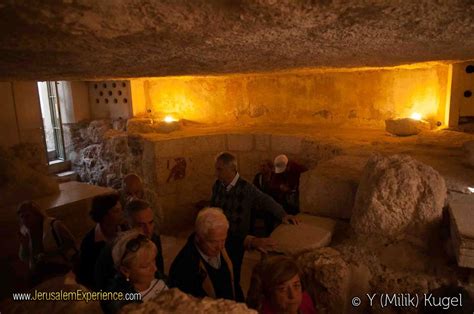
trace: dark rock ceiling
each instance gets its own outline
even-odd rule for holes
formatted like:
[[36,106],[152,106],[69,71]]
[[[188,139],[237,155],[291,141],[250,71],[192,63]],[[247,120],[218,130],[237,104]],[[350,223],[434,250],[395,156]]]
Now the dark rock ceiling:
[[0,5],[0,79],[93,79],[100,78],[234,73],[281,70],[306,67],[334,67],[389,66],[425,61],[474,59],[474,0],[363,0],[359,1],[245,0],[71,0],[12,1],[3,0]]

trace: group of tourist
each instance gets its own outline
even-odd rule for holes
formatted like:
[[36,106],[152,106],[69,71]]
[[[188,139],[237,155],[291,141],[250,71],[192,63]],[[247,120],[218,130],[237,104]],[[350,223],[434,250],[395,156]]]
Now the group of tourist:
[[[298,224],[297,218],[287,212],[297,213],[289,205],[286,197],[279,198],[275,192],[261,187],[278,184],[280,190],[287,195],[297,191],[298,182],[292,181],[299,170],[293,167],[284,155],[276,157],[273,174],[266,174],[258,188],[239,176],[236,157],[229,153],[222,153],[215,160],[216,181],[213,187],[210,205],[198,212],[194,231],[171,265],[169,275],[165,276],[160,236],[156,231],[154,213],[149,203],[144,200],[144,192],[142,180],[134,174],[124,177],[122,191],[93,197],[90,215],[96,225],[85,235],[78,252],[73,236],[61,222],[47,216],[32,202],[22,203],[18,209],[20,224],[20,257],[29,263],[31,273],[36,283],[42,280],[48,275],[63,273],[72,269],[78,282],[93,290],[131,292],[139,292],[142,297],[140,302],[145,302],[165,290],[175,287],[196,297],[222,298],[241,302],[246,301],[240,285],[240,274],[245,250],[259,250],[263,252],[271,249],[275,244],[271,238],[251,235],[254,213],[261,212],[279,223]],[[253,271],[251,286],[247,300],[248,305],[264,313],[315,313],[310,297],[303,292],[297,265],[289,258],[281,256],[265,258]],[[134,301],[106,301],[101,304],[105,313],[116,313],[125,304]]]

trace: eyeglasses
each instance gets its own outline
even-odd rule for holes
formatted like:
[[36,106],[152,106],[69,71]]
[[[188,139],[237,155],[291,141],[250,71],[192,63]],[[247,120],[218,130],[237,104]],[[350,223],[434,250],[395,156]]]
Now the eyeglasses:
[[127,248],[126,249],[121,259],[121,263],[120,261],[121,264],[130,251],[131,252],[136,252],[140,249],[141,245],[149,240],[145,235],[140,234],[135,238],[132,239],[128,241],[125,248]]

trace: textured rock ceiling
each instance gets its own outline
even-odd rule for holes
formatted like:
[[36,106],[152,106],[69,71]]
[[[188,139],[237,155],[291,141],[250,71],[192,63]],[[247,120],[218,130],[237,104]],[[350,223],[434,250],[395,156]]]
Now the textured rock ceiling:
[[474,2],[470,0],[386,0],[347,1],[259,0],[106,0],[20,1],[5,0],[0,2],[0,79],[78,79],[248,72],[264,71],[306,67],[322,67],[386,66],[425,61],[474,59]]

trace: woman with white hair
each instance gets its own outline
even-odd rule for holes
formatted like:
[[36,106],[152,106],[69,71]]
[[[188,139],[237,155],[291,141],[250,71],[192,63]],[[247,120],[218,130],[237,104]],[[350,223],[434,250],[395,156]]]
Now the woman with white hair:
[[192,234],[183,248],[178,254],[171,266],[169,276],[171,285],[179,289],[196,297],[204,297],[221,298],[235,300],[235,294],[234,271],[232,263],[226,252],[225,246],[229,224],[221,209],[209,207],[199,211],[195,224],[195,233]]
[[163,291],[168,289],[165,282],[163,280],[155,278],[155,274],[157,269],[155,259],[157,252],[156,245],[148,238],[137,230],[132,230],[121,233],[114,242],[112,249],[112,257],[117,274],[111,284],[107,291],[130,293],[140,293],[142,300],[123,300],[103,301],[102,305],[105,313],[117,313],[125,304],[136,302],[145,302],[153,298]]
[[72,234],[60,220],[47,216],[41,208],[34,201],[25,201],[18,206],[17,210],[20,226],[19,236],[20,242],[19,256],[21,260],[28,263],[30,274],[31,285],[35,285],[50,277],[64,274],[71,270],[74,258],[77,254],[76,242]]

